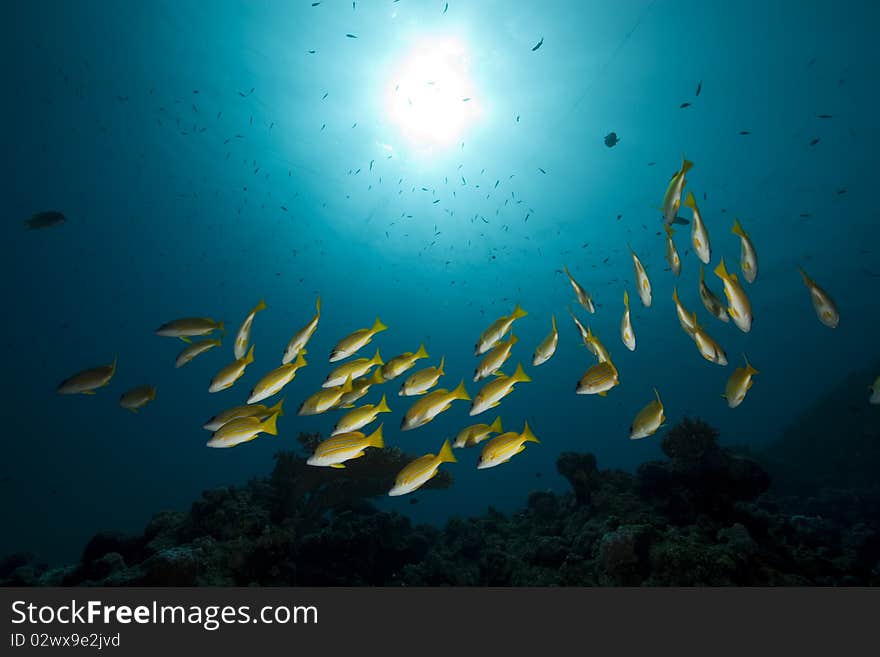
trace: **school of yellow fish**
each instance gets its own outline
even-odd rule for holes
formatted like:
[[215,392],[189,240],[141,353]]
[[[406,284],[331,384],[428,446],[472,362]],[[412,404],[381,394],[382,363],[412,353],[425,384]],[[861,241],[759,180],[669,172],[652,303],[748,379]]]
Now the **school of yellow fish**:
[[[517,304],[510,315],[502,316],[485,329],[476,341],[473,355],[481,357],[474,371],[473,382],[491,379],[471,398],[463,380],[453,389],[435,388],[444,374],[445,356],[435,365],[411,372],[419,361],[430,357],[424,346],[383,361],[378,348],[373,357],[352,358],[388,327],[377,318],[371,327],[359,329],[338,341],[330,354],[329,363],[344,361],[328,373],[320,390],[303,400],[298,409],[298,415],[313,415],[346,408],[327,439],[320,443],[307,461],[308,465],[344,469],[346,462],[363,456],[368,448],[384,449],[383,423],[369,434],[362,430],[390,410],[385,392],[378,404],[355,405],[373,387],[404,377],[397,396],[417,397],[402,417],[400,427],[404,432],[425,426],[457,401],[470,401],[470,417],[497,407],[521,383],[532,381],[520,362],[511,376],[501,372],[518,340],[511,328],[528,313]],[[707,286],[704,265],[710,265],[712,254],[709,232],[692,192],[681,198],[693,163],[683,158],[682,166],[670,179],[662,204],[666,259],[674,276],[680,276],[682,262],[674,241],[673,224],[688,223],[677,215],[682,204],[691,210],[691,245],[700,262],[699,295],[709,315],[748,334],[754,319],[746,288],[721,258],[714,270],[723,287],[726,304]],[[282,392],[306,364],[307,346],[321,319],[321,301],[318,297],[314,316],[291,338],[283,353],[280,365],[263,376],[250,391],[246,403],[219,413],[203,425],[211,434],[207,447],[230,448],[253,440],[262,433],[277,435],[277,419],[283,415],[284,398],[271,406],[259,403]],[[479,423],[462,428],[453,441],[445,440],[436,455],[430,452],[412,461],[399,473],[388,494],[394,497],[415,491],[438,473],[441,464],[457,462],[454,449],[470,448],[485,442],[476,465],[479,470],[503,464],[524,450],[527,442],[540,442],[526,422],[521,432],[503,430],[500,415],[491,424]],[[224,323],[208,318],[182,318],[164,324],[155,331],[156,335],[181,339],[187,344],[174,361],[177,369],[222,343],[209,335],[224,332]],[[576,394],[606,396],[621,380],[607,347],[568,309],[585,347],[597,358],[575,385]],[[234,339],[234,359],[217,372],[207,389],[212,393],[231,388],[254,360],[254,346],[249,343],[255,315],[267,308],[262,300],[246,316]],[[679,299],[677,287],[673,287],[672,298],[680,324],[704,359],[721,366],[729,364],[724,349]],[[118,363],[85,370],[63,381],[56,390],[61,394],[91,394],[110,383]],[[654,398],[636,414],[628,432],[631,440],[652,436],[666,420],[660,393],[654,388]],[[820,322],[833,330],[840,321],[834,301],[803,269],[799,271]],[[758,372],[744,355],[744,367],[737,367],[728,379],[723,396],[731,409],[742,404]],[[738,219],[731,228],[741,244],[739,267],[744,281],[751,286],[759,274],[756,248]],[[653,290],[647,271],[635,251],[630,247],[636,293],[645,309],[653,305]],[[123,393],[118,404],[134,413],[156,398],[156,386],[142,385]],[[532,366],[539,367],[555,354],[559,339],[555,315],[550,316],[551,332],[533,349]],[[629,291],[624,291],[620,338],[628,350],[635,351],[637,342],[630,309]],[[564,272],[580,305],[590,314],[597,312],[592,297],[565,265]],[[869,403],[880,404],[880,376],[871,387]]]

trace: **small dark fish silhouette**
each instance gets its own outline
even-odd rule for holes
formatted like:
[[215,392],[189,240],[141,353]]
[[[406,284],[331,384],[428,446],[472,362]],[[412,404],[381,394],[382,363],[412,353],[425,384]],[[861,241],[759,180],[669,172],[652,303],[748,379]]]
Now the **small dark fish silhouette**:
[[539,170],[542,174],[546,174],[547,173],[546,170],[540,167],[539,166]]
[[359,38],[355,35],[350,33],[346,33],[348,34],[344,35],[348,38],[354,39]]
[[532,48],[532,51],[536,51],[542,46],[544,39],[542,36],[541,38],[537,44]]
[[605,136],[604,141],[605,145],[610,148],[616,145],[620,140],[615,132],[611,132]]
[[444,7],[443,14],[446,14],[449,6],[448,2],[447,2]]
[[811,214],[809,213],[800,213],[799,217],[803,218],[807,218],[811,217]]
[[314,54],[317,52],[314,50],[308,50],[308,54]]
[[814,146],[820,142],[820,138],[816,137],[818,138],[813,138],[809,143],[810,146]]
[[686,108],[691,106],[691,103],[689,102],[684,102],[680,104],[680,108]]
[[745,130],[739,131],[738,135],[750,135],[751,133],[752,132]]
[[828,114],[821,114],[817,115],[817,118],[824,119],[831,119],[832,117],[832,115]]
[[702,80],[700,80],[697,86],[695,96],[699,96],[701,91],[702,85]]
[[838,189],[836,192],[837,195],[842,195],[846,193],[848,189],[844,188],[840,188],[842,189]]
[[34,214],[24,222],[28,230],[33,230],[53,227],[59,225],[67,219],[61,212],[53,211],[47,211]]
[[313,7],[316,7],[320,5],[322,3],[320,2],[315,2],[311,3],[312,8]]
[[647,163],[647,166],[655,166],[656,164],[656,162],[652,161]]
[[322,96],[322,100],[326,99],[328,96],[328,92],[326,93]]
[[417,504],[419,502],[418,498],[410,498],[409,503],[411,505]]

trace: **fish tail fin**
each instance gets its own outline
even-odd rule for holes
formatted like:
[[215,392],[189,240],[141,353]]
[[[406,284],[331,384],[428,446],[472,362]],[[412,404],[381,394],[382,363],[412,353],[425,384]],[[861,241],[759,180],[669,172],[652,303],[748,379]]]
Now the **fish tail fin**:
[[694,167],[694,163],[691,161],[686,159],[683,154],[683,160],[681,170],[681,174],[685,174]]
[[446,373],[444,371],[445,361],[445,355],[440,358],[442,359],[441,360],[438,369],[438,374],[442,376],[442,375]]
[[377,316],[373,326],[371,329],[371,333],[374,334],[385,330],[389,327],[382,323],[379,317]]
[[745,352],[743,355],[746,366],[746,370],[748,374],[752,375],[756,375],[760,373],[759,371],[752,366]]
[[514,373],[512,378],[517,382],[529,382],[533,380],[525,373],[521,363],[519,363]]
[[254,313],[259,312],[266,309],[266,305],[265,300],[261,299],[252,311]]
[[673,228],[669,224],[665,224],[664,227],[666,234],[671,240],[675,232]]
[[732,233],[741,237],[746,237],[746,234],[739,220],[735,218],[734,224],[732,229]]
[[555,314],[551,314],[551,322],[552,330],[557,333],[557,327],[556,323]]
[[391,412],[391,410],[388,406],[386,396],[384,393],[382,397],[376,408],[376,412]]
[[725,264],[723,256],[720,262],[716,268],[715,268],[714,272],[717,276],[723,280],[729,277],[729,275]]
[[216,325],[216,330],[220,331],[220,332],[225,334],[225,325],[224,321],[220,320]]
[[813,281],[812,280],[808,275],[803,268],[799,267],[798,266],[798,270],[805,284],[809,287],[810,287]]
[[680,301],[677,291],[677,287],[674,286],[673,291],[672,299],[677,303],[681,302]]
[[114,355],[114,359],[111,366],[111,375],[112,377],[115,373],[117,368],[118,359],[118,355]]
[[440,463],[447,462],[453,463],[458,461],[455,457],[450,443],[448,439],[446,439],[443,444],[438,454],[438,458]]
[[261,425],[261,430],[266,433],[272,435],[277,435],[278,432],[277,427],[277,421],[278,413],[272,413]]
[[540,444],[540,440],[534,434],[529,426],[528,422],[526,420],[521,436],[525,442],[534,442]]
[[383,424],[380,424],[376,430],[369,436],[367,437],[368,445],[373,447],[380,448],[384,448],[385,446],[383,434]]
[[377,348],[376,352],[372,360],[371,361],[371,365],[380,365],[378,366],[384,365],[384,361],[382,359],[380,354],[380,350]]
[[455,389],[452,394],[454,399],[465,400],[471,400],[471,398],[467,391],[465,387],[464,380],[462,379],[459,385]]
[[509,337],[508,344],[512,345],[516,344],[519,340],[511,331],[510,339]]
[[426,351],[424,343],[422,343],[419,348],[415,354],[415,358],[419,359],[420,358],[428,358],[429,356],[428,352]]
[[684,201],[684,205],[694,210],[697,208],[695,198],[692,192],[688,190]]
[[353,388],[351,375],[349,374],[346,379],[341,389],[342,393],[345,394],[351,392]]
[[150,400],[154,400],[156,399],[157,391],[157,386],[153,385],[155,386],[151,386],[150,390],[149,397]]
[[267,409],[270,415],[284,415],[283,408],[284,398],[281,398],[277,403]]
[[518,304],[517,304],[514,309],[512,316],[513,319],[518,319],[527,316],[528,313]]
[[371,384],[379,384],[384,383],[384,378],[381,373],[381,368],[377,368],[372,375],[367,381]]
[[321,310],[321,299],[320,294],[317,298],[316,305],[316,313],[319,317],[320,316]]
[[306,366],[307,362],[305,358],[306,350],[302,348],[298,353],[294,365],[299,368]]
[[662,406],[662,401],[661,401],[659,393],[656,387],[653,388],[655,395],[655,396],[659,404],[660,403]]
[[244,358],[244,362],[249,364],[253,362],[254,360],[254,345],[251,345],[251,346]]
[[499,414],[493,422],[489,427],[492,432],[499,433],[503,432],[502,423],[500,415]]
[[628,290],[624,290],[624,301],[625,307],[628,311],[629,307],[629,301]]

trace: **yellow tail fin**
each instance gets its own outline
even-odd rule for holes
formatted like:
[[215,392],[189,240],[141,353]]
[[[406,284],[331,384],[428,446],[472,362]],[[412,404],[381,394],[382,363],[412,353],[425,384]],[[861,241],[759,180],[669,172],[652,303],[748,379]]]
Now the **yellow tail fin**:
[[452,448],[448,439],[444,441],[444,442],[438,454],[438,458],[440,463],[447,462],[457,462],[457,460],[453,453]]
[[384,393],[379,403],[376,407],[376,413],[383,412],[391,412],[391,410],[387,404],[386,396]]
[[714,272],[717,276],[723,280],[729,277],[729,275],[725,265],[724,258],[722,257],[719,265],[715,268]]
[[745,352],[743,355],[746,366],[746,370],[748,374],[752,375],[756,375],[761,373],[751,365]]
[[518,319],[524,317],[529,313],[521,308],[519,304],[517,304],[512,314],[512,319]]
[[219,332],[225,333],[225,325],[223,321],[222,320],[216,324],[216,330],[221,331]]
[[152,386],[150,390],[149,399],[151,400],[155,400],[157,392],[157,388],[156,386]]
[[471,400],[471,396],[467,393],[463,379],[460,383],[452,393],[453,399],[464,400]]
[[242,361],[247,364],[254,362],[254,345],[251,345],[250,349],[249,350]]
[[798,270],[804,282],[808,287],[812,287],[813,282],[811,278],[807,274],[803,268],[799,267],[798,266]]
[[517,382],[529,382],[533,380],[525,373],[521,363],[519,363],[514,373],[512,378]]
[[499,433],[503,432],[501,417],[498,415],[489,428],[491,432]]
[[697,208],[696,202],[694,196],[692,192],[688,191],[684,201],[684,205],[694,210]]
[[378,428],[369,436],[367,438],[368,445],[373,447],[380,448],[384,448],[385,446],[383,435],[383,424],[380,424]]
[[442,359],[441,360],[438,369],[438,374],[442,376],[443,375],[445,374],[444,370],[445,362],[445,355],[440,358]]
[[529,426],[528,422],[526,420],[521,436],[525,442],[534,442],[540,444],[540,440],[536,437]]
[[678,296],[676,287],[673,288],[673,293],[672,297],[675,302],[678,303],[680,302],[679,296]]
[[415,359],[428,358],[429,355],[425,348],[424,343],[422,343],[416,353],[414,355]]
[[382,323],[379,317],[377,316],[373,326],[370,332],[375,335],[377,333],[385,330],[389,327]]
[[319,317],[320,316],[321,310],[321,299],[320,294],[317,298],[316,305],[316,313]]
[[266,309],[266,305],[265,301],[261,299],[255,307],[253,308],[252,313],[256,313]]
[[551,323],[553,332],[557,332],[557,328],[556,323],[555,314],[551,314]]
[[384,378],[381,373],[381,369],[375,369],[371,377],[367,380],[369,384],[380,384],[385,382]]
[[654,390],[657,401],[661,404],[662,407],[662,402],[660,398],[658,390],[657,390],[655,386]]
[[267,410],[269,414],[278,415],[284,415],[283,408],[284,398],[281,398],[276,404],[268,408]]
[[734,224],[732,229],[732,233],[737,235],[743,238],[748,237],[741,225],[738,219],[735,219]]
[[674,230],[670,225],[666,224],[665,226],[664,224],[664,229],[667,235],[671,240],[674,235],[675,231]]
[[510,339],[509,337],[508,344],[512,346],[517,343],[519,340],[511,331]]
[[115,355],[111,367],[111,377],[116,374],[115,373],[117,368],[118,359],[118,355]]
[[272,413],[261,425],[261,431],[265,433],[272,435],[277,435],[277,421],[278,413]]
[[305,349],[301,349],[298,353],[294,364],[297,369],[301,368],[307,365],[305,357],[306,352],[307,353]]
[[353,388],[351,375],[348,375],[340,391],[344,394],[351,392]]
[[384,365],[384,363],[380,355],[380,351],[377,347],[377,350],[373,358],[370,362],[371,365],[380,365],[378,366]]
[[683,161],[681,169],[681,173],[684,174],[688,172],[689,170],[693,168],[694,164],[693,162],[688,160],[683,157]]

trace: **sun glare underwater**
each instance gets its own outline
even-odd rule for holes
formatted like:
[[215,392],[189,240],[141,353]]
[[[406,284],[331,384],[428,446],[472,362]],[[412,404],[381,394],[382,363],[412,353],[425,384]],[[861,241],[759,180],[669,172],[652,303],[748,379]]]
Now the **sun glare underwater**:
[[[240,574],[207,579],[204,555],[190,583],[455,583],[469,571],[435,564],[472,559],[481,583],[681,583],[656,555],[686,539],[702,555],[749,545],[748,567],[695,582],[778,583],[765,564],[785,563],[786,582],[870,582],[879,577],[880,356],[878,346],[880,263],[873,175],[878,169],[875,71],[878,6],[859,2],[844,12],[820,2],[572,1],[196,2],[157,2],[15,3],[6,42],[20,56],[6,62],[5,178],[5,448],[0,470],[3,496],[0,583],[159,582],[152,565],[177,544],[198,555],[282,532],[298,576]],[[322,547],[366,529],[409,546],[372,552],[368,565],[341,549],[330,565]],[[804,537],[804,523],[836,523],[825,581],[790,554],[821,549]],[[623,542],[634,550],[632,569],[614,572],[610,555]],[[486,550],[529,564],[488,572]]]

